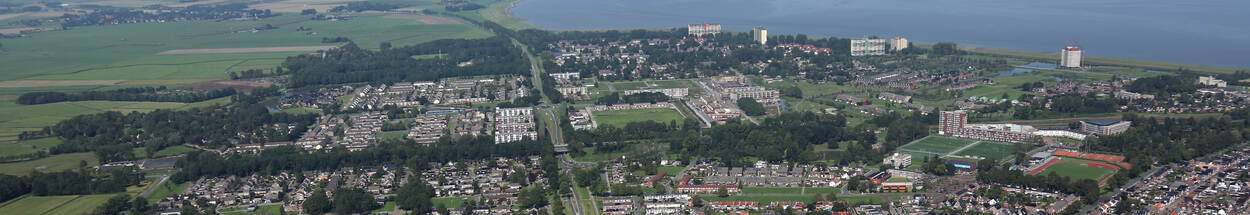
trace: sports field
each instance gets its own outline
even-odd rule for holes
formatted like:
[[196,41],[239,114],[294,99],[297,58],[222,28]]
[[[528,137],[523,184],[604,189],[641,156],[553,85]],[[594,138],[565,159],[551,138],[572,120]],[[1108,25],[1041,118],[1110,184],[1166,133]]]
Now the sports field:
[[973,140],[936,136],[929,136],[900,147],[903,149],[909,150],[944,154],[949,153],[974,142]]
[[[958,152],[954,155],[969,156],[979,156],[994,160],[998,160],[1012,155],[1017,151],[1018,147],[1009,143],[1000,143],[981,141],[975,145]],[[1029,146],[1024,149],[1033,148]]]
[[600,127],[607,126],[613,126],[618,128],[622,128],[630,122],[645,121],[649,120],[667,124],[671,121],[676,121],[679,125],[684,122],[680,113],[673,109],[667,108],[649,108],[647,109],[617,110],[605,111],[596,111],[592,113],[594,118]]
[[1116,170],[1101,167],[1093,166],[1089,165],[1095,161],[1090,161],[1071,158],[1062,158],[1062,160],[1047,167],[1038,174],[1041,175],[1047,175],[1053,172],[1060,176],[1072,178],[1073,180],[1086,179],[1092,179],[1100,182],[1107,177],[1116,172]]

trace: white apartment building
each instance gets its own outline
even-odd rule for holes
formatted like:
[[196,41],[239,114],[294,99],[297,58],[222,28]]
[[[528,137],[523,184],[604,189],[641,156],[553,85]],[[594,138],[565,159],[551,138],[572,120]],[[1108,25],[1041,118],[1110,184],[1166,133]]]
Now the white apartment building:
[[1069,46],[1062,49],[1061,58],[1061,67],[1074,68],[1078,68],[1082,66],[1083,50],[1079,47],[1073,46]]
[[852,39],[850,49],[852,56],[883,55],[885,54],[885,47],[886,41],[883,39]]

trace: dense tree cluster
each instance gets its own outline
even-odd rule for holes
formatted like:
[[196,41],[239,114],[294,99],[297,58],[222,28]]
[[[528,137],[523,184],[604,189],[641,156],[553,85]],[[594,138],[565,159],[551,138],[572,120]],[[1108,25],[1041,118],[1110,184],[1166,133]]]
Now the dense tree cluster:
[[435,206],[433,204],[431,198],[435,196],[434,189],[422,180],[410,180],[399,188],[395,197],[397,206],[402,209],[411,211],[417,214],[423,214],[430,213]]
[[[613,42],[626,43],[636,40],[658,40],[663,42],[654,44],[645,43],[625,48],[607,48],[603,54],[641,53],[648,55],[645,63],[629,59],[607,58],[592,59],[586,62],[576,61],[567,61],[562,65],[557,65],[553,62],[544,62],[544,69],[560,72],[578,72],[584,77],[596,77],[602,80],[625,80],[669,77],[686,78],[720,75],[720,71],[732,69],[748,74],[783,75],[797,75],[803,73],[821,75],[828,74],[824,66],[836,64],[849,64],[849,40],[834,38],[809,38],[804,35],[781,35],[770,38],[770,47],[779,44],[796,43],[831,49],[831,54],[819,54],[775,48],[762,47],[755,44],[750,33],[736,32],[724,32],[720,34],[705,36],[708,40],[703,43],[695,42],[694,38],[687,35],[685,27],[661,30],[604,31],[586,32],[573,31],[555,32],[536,30],[522,30],[515,33],[517,39],[533,46],[545,46],[556,42],[606,46]],[[651,69],[650,64],[669,65],[668,69],[662,74]],[[791,62],[799,59],[810,62],[812,66],[799,66]],[[613,71],[615,75],[599,76],[598,71]],[[766,64],[762,69],[754,66],[756,62]],[[585,53],[591,50],[572,50]],[[721,46],[729,50],[720,50]],[[695,49],[690,47],[702,47]]]
[[384,3],[368,1],[361,1],[359,2],[350,2],[345,5],[335,7],[330,10],[332,12],[351,12],[374,11],[387,11],[404,7],[405,6],[400,4]]
[[744,98],[739,98],[736,102],[738,106],[746,115],[752,116],[756,116],[765,115],[766,111],[765,107],[752,98],[742,97]]
[[[513,45],[510,40],[502,37],[469,40],[461,39],[439,40],[418,45],[375,51],[360,48],[351,43],[337,49],[324,51],[320,54],[288,57],[282,67],[289,69],[292,76],[290,82],[292,87],[327,84],[355,83],[360,82],[389,83],[407,81],[430,81],[449,77],[507,74],[529,75],[529,61],[524,58],[521,51]],[[443,53],[443,58],[416,59],[411,56]]]
[[1153,77],[1140,78],[1134,81],[1124,88],[1128,91],[1153,95],[1163,98],[1167,98],[1173,95],[1193,92],[1200,87],[1196,82],[1196,77],[1192,76],[1184,76],[1162,75]]
[[669,97],[662,93],[657,92],[653,93],[647,92],[622,96],[617,91],[599,98],[596,102],[596,104],[603,105],[625,104],[644,103],[653,103],[669,101]]
[[757,157],[761,160],[770,161],[787,161],[797,163],[807,163],[817,159],[816,154],[811,150],[813,145],[820,144],[832,144],[836,145],[839,140],[844,140],[852,136],[845,128],[846,120],[840,116],[819,115],[808,112],[801,113],[784,113],[775,118],[767,118],[759,125],[744,123],[729,123],[703,130],[703,137],[692,133],[687,134],[675,150],[698,155],[718,158],[728,163],[741,165],[746,157]]
[[218,90],[195,92],[168,92],[164,86],[156,88],[151,87],[131,88],[127,88],[105,91],[87,91],[75,93],[49,92],[33,92],[25,93],[18,97],[17,103],[26,105],[43,104],[70,101],[88,101],[93,100],[116,101],[140,101],[163,102],[175,102],[188,103],[199,102],[233,95],[237,92],[232,88],[226,88]]
[[377,204],[373,195],[363,190],[352,188],[340,189],[335,191],[333,197],[333,207],[332,211],[336,214],[358,214],[371,211],[381,206]]
[[314,114],[296,115],[278,112],[272,113],[263,105],[259,103],[261,98],[278,94],[277,88],[257,88],[250,94],[239,94],[232,97],[236,104],[228,107],[213,106],[188,110],[158,110],[146,113],[136,112],[125,114],[118,112],[109,112],[79,116],[59,122],[40,131],[23,133],[22,138],[36,138],[50,136],[61,138],[65,143],[49,149],[54,154],[89,151],[95,152],[102,163],[107,162],[133,159],[133,147],[143,147],[150,154],[170,146],[186,144],[194,144],[214,148],[235,143],[258,143],[274,141],[290,141],[299,137],[316,119]]

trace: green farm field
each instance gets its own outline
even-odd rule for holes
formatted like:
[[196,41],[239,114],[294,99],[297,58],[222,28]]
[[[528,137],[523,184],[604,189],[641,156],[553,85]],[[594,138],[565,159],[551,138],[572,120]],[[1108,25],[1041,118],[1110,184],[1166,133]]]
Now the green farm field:
[[148,178],[138,186],[132,186],[127,188],[125,192],[121,193],[105,194],[83,195],[51,196],[36,196],[28,195],[5,202],[0,207],[0,211],[7,212],[21,212],[16,214],[86,214],[90,212],[106,202],[110,198],[117,195],[129,194],[132,198],[136,195],[151,186],[155,186],[153,178]]
[[915,141],[900,148],[904,149],[936,153],[948,153],[974,142],[973,140],[936,136],[929,136]]
[[[193,54],[157,55],[169,50],[340,45],[320,43],[322,37],[347,37],[363,48],[376,49],[381,42],[390,42],[395,46],[411,45],[440,39],[457,38],[488,38],[489,33],[465,24],[425,24],[414,19],[396,18],[379,15],[363,15],[347,21],[314,21],[305,16],[288,15],[257,21],[229,22],[198,21],[167,23],[146,23],[80,27],[69,30],[34,33],[28,37],[6,40],[7,53],[0,56],[0,63],[13,71],[0,74],[0,80],[35,79],[40,80],[193,79],[223,79],[230,67],[251,68],[268,68],[276,65],[284,58],[301,52],[216,54]],[[256,32],[238,32],[241,30],[270,23],[280,28]],[[298,27],[313,28],[312,32],[294,31]],[[69,44],[63,41],[83,41]]]
[[56,172],[78,168],[81,161],[86,161],[88,167],[98,165],[98,160],[94,154],[89,152],[75,153],[55,155],[40,159],[29,161],[0,164],[0,174],[5,174],[19,176],[25,176],[36,170],[43,172]]
[[596,111],[591,113],[600,126],[613,126],[618,128],[622,128],[630,122],[645,121],[654,121],[667,124],[671,121],[676,121],[680,124],[684,122],[680,113],[675,110],[668,108],[651,108],[647,109],[620,110],[602,111]]
[[25,140],[21,140],[14,143],[4,142],[0,143],[0,157],[31,154],[53,147],[62,143],[63,142],[55,138],[39,138],[41,139]]

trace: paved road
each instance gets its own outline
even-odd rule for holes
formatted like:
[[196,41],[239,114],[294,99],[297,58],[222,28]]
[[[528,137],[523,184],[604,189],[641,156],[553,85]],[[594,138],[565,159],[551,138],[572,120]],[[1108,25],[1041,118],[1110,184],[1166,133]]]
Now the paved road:
[[145,190],[141,195],[141,196],[145,198],[149,197],[152,193],[169,179],[170,175],[160,175],[161,179],[157,182],[155,186],[152,186]]

